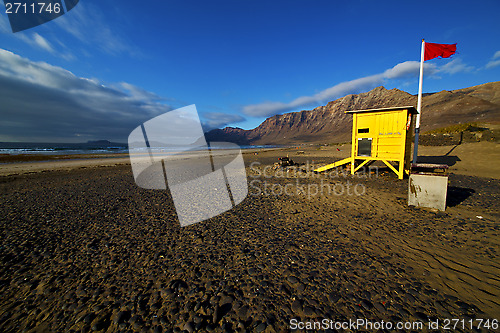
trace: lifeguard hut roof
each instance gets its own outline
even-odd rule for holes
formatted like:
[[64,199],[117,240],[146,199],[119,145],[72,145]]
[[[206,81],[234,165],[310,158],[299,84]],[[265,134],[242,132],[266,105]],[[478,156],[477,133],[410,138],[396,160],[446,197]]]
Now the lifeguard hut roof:
[[345,113],[349,114],[354,113],[377,112],[390,111],[398,110],[402,110],[405,109],[409,111],[412,114],[418,114],[418,111],[412,106],[401,106],[399,107],[390,107],[373,109],[359,110],[346,111]]

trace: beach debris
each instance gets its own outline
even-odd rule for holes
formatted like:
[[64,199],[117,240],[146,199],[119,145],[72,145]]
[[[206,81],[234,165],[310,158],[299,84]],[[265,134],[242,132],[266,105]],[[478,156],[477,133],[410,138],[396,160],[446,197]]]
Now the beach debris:
[[273,171],[274,170],[281,168],[285,168],[290,166],[294,166],[299,165],[296,163],[291,159],[287,156],[286,157],[282,157],[278,158],[278,162],[274,163],[273,167]]

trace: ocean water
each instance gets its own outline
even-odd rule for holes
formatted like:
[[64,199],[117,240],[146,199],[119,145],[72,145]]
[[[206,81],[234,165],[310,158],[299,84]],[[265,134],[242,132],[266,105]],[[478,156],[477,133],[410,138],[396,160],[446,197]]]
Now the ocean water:
[[[38,155],[42,154],[49,155],[60,155],[83,154],[98,154],[102,153],[111,154],[115,153],[117,154],[129,152],[127,144],[99,141],[94,142],[82,143],[28,143],[24,142],[20,143],[0,142],[0,154],[16,155],[23,154],[34,154]],[[240,149],[273,148],[280,147],[273,145],[260,145],[248,146],[240,146]],[[218,149],[218,147],[211,147],[211,149]]]
[[24,142],[20,143],[0,142],[0,154],[18,155],[19,154],[38,154],[56,155],[79,154],[117,153],[128,153],[128,149],[126,144],[107,142],[72,143],[30,143]]

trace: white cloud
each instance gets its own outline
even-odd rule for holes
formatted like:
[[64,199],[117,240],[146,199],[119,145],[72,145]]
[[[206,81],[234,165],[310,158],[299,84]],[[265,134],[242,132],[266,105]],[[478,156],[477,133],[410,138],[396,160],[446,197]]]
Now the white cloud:
[[489,68],[493,68],[499,66],[500,66],[500,59],[496,60],[492,60],[487,63],[486,68],[491,69]]
[[49,52],[53,53],[54,51],[54,50],[50,43],[43,37],[37,33],[34,33],[33,35],[33,39],[35,43],[35,44]]
[[[21,32],[13,33],[10,27],[10,24],[6,16],[0,15],[0,32],[11,36],[12,38],[16,38],[20,40],[33,47],[42,49],[52,54],[56,54],[67,61],[71,61],[75,59],[75,57],[68,49],[66,45],[53,36],[51,36],[52,43],[46,38],[37,33],[27,32]],[[65,50],[58,53],[57,49],[61,49],[61,48]],[[55,43],[58,48],[54,47]]]
[[299,97],[288,103],[274,102],[267,102],[243,107],[243,113],[252,116],[261,117],[265,117],[280,113],[286,112],[309,105],[322,103],[329,99],[334,99],[347,94],[358,92],[362,90],[368,89],[382,83],[384,76],[383,74],[378,74],[349,81],[343,82],[332,87],[326,89],[312,96],[305,96]]
[[203,120],[202,123],[205,132],[215,128],[221,128],[226,126],[226,125],[240,122],[245,121],[245,118],[240,115],[236,114],[230,114],[219,112],[207,112],[202,115]]
[[455,74],[461,72],[470,72],[474,70],[474,66],[469,66],[465,64],[458,58],[457,58],[448,62],[442,66],[437,70],[438,73]]
[[[264,117],[293,110],[299,108],[314,104],[318,104],[350,94],[357,93],[368,90],[382,84],[388,79],[397,79],[418,76],[420,63],[416,61],[408,61],[399,64],[381,73],[356,79],[340,83],[324,90],[312,96],[303,96],[295,99],[289,103],[273,102],[267,102],[243,107],[243,112],[249,116]],[[436,65],[426,63],[424,68],[427,73],[432,74],[436,73]]]
[[[295,99],[288,103],[276,102],[272,101],[256,104],[244,106],[241,111],[249,116],[262,117],[266,117],[281,113],[290,111],[309,106],[322,104],[349,94],[354,94],[369,90],[379,85],[383,84],[388,80],[415,78],[419,75],[420,62],[416,61],[408,61],[397,64],[393,67],[388,69],[381,73],[368,76],[348,81],[342,82],[311,96],[303,96]],[[439,73],[452,74],[460,72],[473,70],[474,68],[465,64],[459,59],[455,59],[440,67],[433,63],[424,63],[424,75],[429,75],[437,79]]]
[[488,69],[493,68],[499,66],[500,66],[500,50],[496,52],[495,53],[491,59],[487,64],[485,67]]
[[105,16],[99,8],[89,3],[79,2],[78,6],[63,16],[53,21],[61,28],[85,44],[95,47],[106,53],[113,55],[117,55],[125,53],[134,54],[139,53],[133,46],[128,43],[119,31],[108,25]]
[[[124,141],[132,129],[147,120],[172,109],[170,106],[157,102],[163,98],[128,83],[120,83],[107,87],[97,80],[79,77],[64,69],[44,62],[34,62],[8,51],[0,49],[0,99],[2,103],[2,120],[0,127],[2,135],[16,141],[37,141],[41,140],[72,141],[85,139],[107,139]],[[77,132],[81,137],[76,137]]]
[[420,63],[416,61],[405,61],[407,62],[400,63],[393,67],[384,71],[383,76],[388,79],[394,79],[409,75],[414,75],[419,69]]
[[[53,54],[56,54],[66,60],[70,61],[76,59],[72,52],[67,46],[55,37],[63,32],[67,32],[71,37],[77,39],[84,44],[86,48],[94,47],[103,52],[112,55],[119,55],[126,54],[135,55],[140,54],[136,47],[130,44],[119,30],[108,24],[106,17],[97,6],[87,3],[80,2],[74,9],[50,23],[49,28],[52,24],[56,24],[57,33],[51,34],[48,38],[44,37],[37,33],[33,33],[28,31],[24,32],[13,33],[6,15],[0,15],[0,33],[10,34],[14,39],[15,37],[34,47],[40,48]],[[80,53],[85,55],[85,50],[81,50]]]
[[11,30],[10,24],[6,15],[0,15],[0,33],[12,33],[12,28]]
[[55,53],[55,50],[49,41],[37,33],[31,33],[19,32],[14,34],[10,32],[14,37],[19,39],[30,45],[35,47],[40,48],[50,53]]
[[163,98],[151,92],[147,91],[142,88],[136,86],[126,82],[122,82],[118,85],[120,86],[124,89],[130,94],[132,98],[140,100],[151,101],[151,102],[165,100],[165,98]]

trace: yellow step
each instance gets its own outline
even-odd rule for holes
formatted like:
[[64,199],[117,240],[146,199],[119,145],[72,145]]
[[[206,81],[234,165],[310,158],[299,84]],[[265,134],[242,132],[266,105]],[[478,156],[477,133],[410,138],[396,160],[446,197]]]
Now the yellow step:
[[322,172],[339,166],[342,165],[352,162],[352,157],[348,157],[348,158],[341,160],[331,164],[329,164],[314,170],[316,172]]

